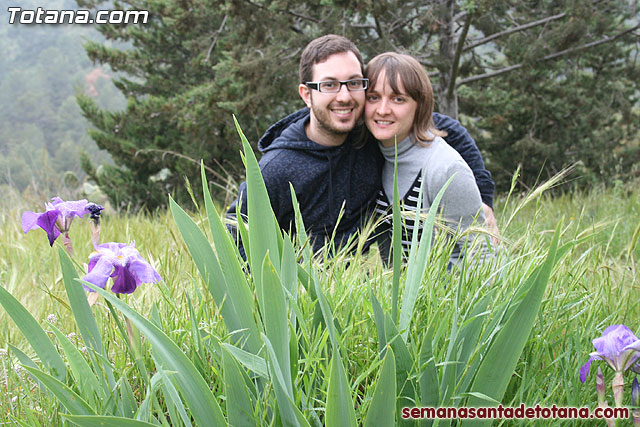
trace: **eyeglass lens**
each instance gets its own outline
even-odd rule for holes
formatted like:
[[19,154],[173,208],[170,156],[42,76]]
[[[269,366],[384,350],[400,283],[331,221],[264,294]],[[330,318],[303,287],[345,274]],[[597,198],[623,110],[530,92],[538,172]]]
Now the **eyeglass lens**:
[[354,91],[362,90],[366,89],[366,80],[362,79],[353,79],[355,80],[339,81],[324,81],[319,83],[318,87],[321,92],[339,92],[341,89],[343,84],[346,85],[349,91]]

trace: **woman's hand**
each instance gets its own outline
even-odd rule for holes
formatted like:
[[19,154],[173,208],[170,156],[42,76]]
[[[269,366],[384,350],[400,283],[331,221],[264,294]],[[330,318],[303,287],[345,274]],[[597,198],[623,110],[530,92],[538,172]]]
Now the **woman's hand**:
[[500,240],[499,237],[500,234],[494,214],[493,209],[489,206],[483,203],[482,205],[485,217],[487,227],[491,233],[491,242],[496,249]]

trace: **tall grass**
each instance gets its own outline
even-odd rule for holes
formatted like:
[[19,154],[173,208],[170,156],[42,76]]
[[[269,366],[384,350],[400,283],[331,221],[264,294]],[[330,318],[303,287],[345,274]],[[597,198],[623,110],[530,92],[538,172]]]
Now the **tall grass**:
[[[192,259],[193,250],[174,220],[179,208],[151,216],[105,213],[102,241],[136,241],[141,254],[154,265],[165,281],[158,285],[144,285],[122,301],[102,299],[92,308],[104,348],[103,361],[84,339],[70,307],[56,248],[49,249],[44,234],[36,231],[23,235],[19,227],[20,212],[40,208],[15,196],[0,208],[0,285],[16,298],[45,330],[66,364],[72,359],[59,335],[66,335],[95,371],[106,360],[113,368],[115,396],[87,406],[120,417],[130,416],[126,409],[142,413],[144,420],[170,424],[196,423],[206,415],[197,415],[179,378],[182,374],[200,376],[228,420],[277,425],[290,417],[292,423],[328,424],[331,419],[354,420],[373,426],[392,410],[379,395],[385,390],[422,400],[414,404],[466,403],[463,384],[479,374],[480,347],[456,347],[455,339],[465,333],[484,296],[490,295],[485,311],[514,310],[501,304],[514,300],[519,285],[545,260],[555,234],[561,245],[574,241],[552,272],[530,334],[526,334],[514,374],[507,377],[503,405],[592,406],[596,403],[594,377],[585,386],[578,381],[578,370],[592,350],[591,340],[610,324],[625,323],[636,333],[640,330],[636,265],[640,251],[637,239],[640,204],[636,187],[631,185],[529,199],[519,195],[497,200],[496,213],[506,242],[492,261],[448,274],[446,241],[434,240],[407,330],[405,344],[393,332],[393,271],[384,268],[375,250],[365,255],[340,253],[335,257],[301,258],[299,272],[287,270],[292,265],[286,257],[289,239],[251,246],[250,314],[257,330],[229,326],[232,297],[216,300],[216,293],[208,291],[219,277]],[[64,413],[73,413],[51,391],[43,391],[18,361],[16,347],[40,366],[39,358],[6,311],[0,309],[0,348],[9,352],[0,356],[0,419],[30,425],[61,425]],[[184,206],[197,228],[214,244],[214,255],[220,259],[220,274],[235,284],[243,282],[218,245],[212,210]],[[89,228],[79,220],[71,229],[76,261],[82,263],[91,251]],[[143,335],[138,362],[126,329],[120,329],[125,314],[134,321],[135,311],[142,316],[133,322]],[[192,364],[193,373],[177,372],[178,352],[160,354],[156,349],[164,344],[161,331]],[[76,394],[88,388],[71,368],[63,382]],[[497,338],[488,319],[477,332],[487,343]],[[405,296],[406,271],[400,278],[400,302]],[[451,363],[459,352],[467,353],[466,364]],[[107,367],[95,377],[108,383]],[[294,259],[307,251],[294,246]],[[258,252],[269,253],[268,262],[258,258]],[[419,389],[437,390],[435,394],[418,394]],[[279,286],[286,277],[294,287]],[[281,329],[282,319],[288,319],[289,327]],[[74,268],[82,275],[84,267],[77,263]],[[409,393],[407,383],[418,389]],[[266,308],[278,308],[270,315]]]

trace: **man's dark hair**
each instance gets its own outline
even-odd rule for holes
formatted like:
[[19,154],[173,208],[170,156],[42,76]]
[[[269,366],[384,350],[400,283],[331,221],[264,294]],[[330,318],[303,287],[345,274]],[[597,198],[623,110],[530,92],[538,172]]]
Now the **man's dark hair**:
[[313,76],[313,66],[324,61],[330,56],[334,54],[346,52],[353,52],[360,63],[362,71],[364,69],[364,65],[360,51],[352,41],[342,36],[329,34],[312,40],[306,47],[302,54],[299,67],[300,81],[303,84],[312,80]]

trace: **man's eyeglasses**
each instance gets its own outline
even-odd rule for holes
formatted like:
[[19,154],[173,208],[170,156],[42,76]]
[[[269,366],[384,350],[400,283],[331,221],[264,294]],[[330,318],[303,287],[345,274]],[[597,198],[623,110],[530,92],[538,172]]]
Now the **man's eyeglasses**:
[[365,78],[361,78],[359,79],[354,79],[343,81],[337,81],[333,80],[329,81],[311,82],[306,82],[305,85],[310,88],[318,91],[324,93],[337,93],[341,91],[342,85],[345,85],[349,91],[362,91],[368,88],[369,79]]

